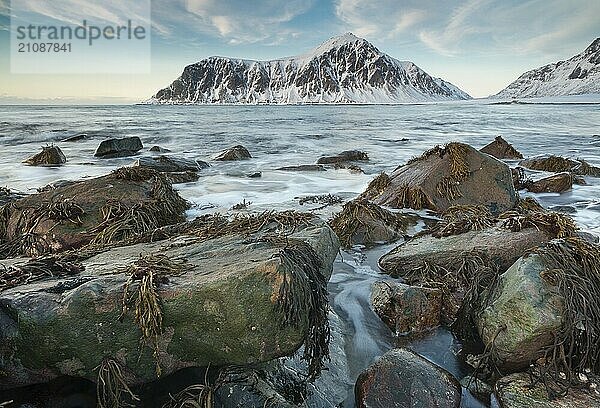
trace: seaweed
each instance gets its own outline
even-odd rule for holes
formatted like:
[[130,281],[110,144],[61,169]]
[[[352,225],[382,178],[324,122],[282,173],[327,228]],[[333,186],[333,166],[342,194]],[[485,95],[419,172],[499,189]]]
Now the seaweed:
[[0,292],[10,288],[35,282],[50,278],[79,275],[85,269],[81,264],[68,261],[55,256],[47,256],[41,258],[33,259],[23,264],[18,264],[7,267],[0,264]]
[[437,185],[436,188],[438,195],[445,198],[450,201],[456,200],[462,197],[462,193],[460,191],[458,187],[459,183],[450,177],[443,177]]
[[496,220],[487,208],[482,206],[465,206],[457,205],[448,208],[442,215],[442,221],[438,222],[433,229],[432,234],[437,237],[442,237],[461,234],[470,231],[480,231],[491,227],[495,224]]
[[419,187],[412,188],[407,185],[404,185],[399,188],[392,202],[388,203],[393,207],[400,208],[410,208],[418,210],[425,209],[434,210],[435,206],[423,190]]
[[563,238],[572,236],[577,232],[578,228],[576,224],[572,218],[565,214],[548,211],[537,211],[521,212],[513,210],[504,213],[499,216],[501,222],[501,226],[514,232],[520,231],[526,228],[532,227],[546,232],[556,238]]
[[562,172],[567,172],[571,171],[574,165],[573,161],[563,157],[552,155],[546,158],[536,159],[532,159],[526,163],[526,167],[532,170],[544,171],[557,173]]
[[334,195],[330,194],[316,195],[299,198],[299,205],[302,205],[310,203],[313,204],[323,204],[314,210],[320,210],[327,207],[342,203],[344,201],[340,196]]
[[156,170],[146,167],[140,166],[125,166],[127,167],[122,167],[115,170],[111,173],[114,178],[124,180],[141,182],[142,181],[147,181],[155,177],[159,174]]
[[252,203],[251,201],[246,201],[244,198],[243,201],[238,203],[238,204],[233,205],[231,209],[235,211],[244,210],[248,208]]
[[450,177],[453,181],[458,182],[465,180],[470,175],[470,171],[466,156],[467,156],[469,147],[463,143],[451,142],[442,147],[438,145],[424,153],[419,157],[414,158],[408,161],[407,164],[412,164],[426,159],[434,155],[444,158],[445,155],[448,155],[449,159]]
[[361,194],[359,198],[364,198],[372,200],[380,196],[387,187],[391,184],[391,180],[389,176],[384,172],[382,172],[369,183],[367,189]]
[[99,408],[111,408],[132,407],[136,406],[132,402],[140,400],[131,390],[128,386],[124,378],[122,369],[120,363],[113,359],[107,358],[101,362],[101,364],[94,369],[98,371],[96,384],[97,386],[97,404]]

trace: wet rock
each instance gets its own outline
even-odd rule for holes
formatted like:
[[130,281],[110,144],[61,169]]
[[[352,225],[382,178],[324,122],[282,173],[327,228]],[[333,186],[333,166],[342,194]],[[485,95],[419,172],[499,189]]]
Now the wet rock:
[[208,163],[200,161],[161,155],[156,157],[143,157],[136,160],[133,164],[134,167],[143,167],[155,170],[156,171],[169,173],[174,172],[189,172],[187,171],[195,172],[209,167]]
[[192,171],[186,171],[184,172],[171,172],[166,174],[167,179],[173,184],[180,184],[194,182],[198,180],[200,176],[196,172]]
[[364,199],[359,199],[348,202],[344,205],[342,211],[336,214],[330,222],[330,225],[339,237],[343,247],[348,248],[356,244],[371,245],[394,241],[404,236],[410,226],[416,225],[418,221],[418,217],[400,213],[394,213]]
[[356,383],[355,393],[356,399],[356,406],[360,408],[425,407],[459,407],[461,400],[461,387],[459,383],[451,374],[410,350],[406,349],[394,349],[383,355],[380,359],[361,374]]
[[[0,187],[0,207],[11,202],[18,200],[26,196],[26,194],[19,193],[11,190],[11,189],[4,187]],[[1,240],[1,235],[0,238]]]
[[254,173],[250,173],[246,174],[246,177],[251,178],[261,178],[262,176],[262,172],[252,172]]
[[596,244],[600,242],[600,237],[597,236],[591,233],[580,231],[576,231],[576,236],[590,243]]
[[399,167],[389,177],[381,176],[374,180],[363,194],[363,197],[371,199],[377,204],[398,208],[428,209],[441,212],[453,205],[486,206],[494,215],[510,209],[517,203],[518,197],[514,187],[510,168],[504,163],[465,144],[459,143],[451,143],[444,147],[437,147]]
[[80,133],[66,138],[61,141],[64,142],[74,142],[84,140],[88,138],[88,135],[85,133]]
[[442,301],[442,292],[438,289],[427,288],[407,285],[388,281],[376,281],[371,287],[371,302],[373,309],[392,331],[400,335],[408,334],[425,331],[438,326],[440,324]]
[[499,159],[523,159],[523,155],[518,151],[509,143],[500,136],[497,136],[494,141],[483,147],[480,151],[487,154]]
[[238,145],[227,149],[215,156],[214,160],[219,161],[234,161],[252,158],[251,154],[243,145]]
[[545,193],[547,192],[560,193],[568,191],[572,189],[574,178],[572,174],[567,172],[559,173],[558,174],[543,178],[536,181],[528,181],[524,183],[524,187],[529,191],[535,193]]
[[493,394],[494,390],[489,384],[479,379],[472,376],[466,376],[460,381],[461,385],[469,391],[474,397],[483,402],[489,403],[491,395]]
[[297,165],[295,166],[286,166],[278,168],[275,170],[284,171],[290,171],[305,172],[322,171],[326,171],[325,167],[321,165]]
[[34,166],[57,166],[66,163],[66,158],[61,149],[57,146],[45,146],[47,147],[42,147],[42,151],[22,162],[29,165]]
[[489,344],[494,340],[494,349],[497,354],[497,364],[505,370],[517,370],[525,368],[531,363],[541,357],[545,349],[553,343],[555,334],[560,328],[562,323],[563,305],[562,298],[558,293],[556,288],[542,277],[547,269],[539,255],[535,254],[530,254],[519,259],[502,275],[494,292],[491,296],[492,302],[483,310],[478,319],[478,329],[484,344]]
[[573,206],[567,205],[556,205],[558,206],[553,206],[549,208],[552,211],[558,212],[566,214],[573,214],[577,213],[577,209]]
[[171,151],[170,149],[159,147],[161,146],[155,145],[149,149],[150,152],[165,153],[170,153]]
[[58,187],[46,192],[30,195],[11,204],[6,210],[6,228],[0,228],[1,236],[8,244],[0,247],[0,258],[23,255],[32,256],[78,248],[91,242],[102,244],[119,241],[161,226],[183,222],[188,204],[174,190],[162,174],[149,169],[131,168],[122,168],[106,176],[78,182],[74,184]]
[[582,159],[574,159],[551,155],[549,156],[540,156],[523,160],[519,164],[519,165],[532,170],[544,171],[557,173],[568,172],[575,174],[575,175],[600,177],[600,168],[591,165]]
[[594,390],[583,388],[584,389],[572,388],[566,396],[560,398],[552,399],[548,398],[548,394],[543,382],[539,382],[532,384],[530,377],[527,373],[516,373],[505,377],[497,381],[495,388],[495,397],[501,407],[506,408],[577,408],[600,407],[600,395]]
[[344,151],[336,155],[330,156],[326,156],[322,157],[317,160],[317,164],[332,164],[348,162],[357,161],[368,161],[369,159],[368,154],[364,152],[356,150],[351,150],[347,151]]
[[38,194],[39,193],[46,192],[57,188],[62,187],[68,186],[77,183],[76,181],[68,180],[58,180],[56,181],[48,184],[44,186],[37,189]]
[[94,156],[101,158],[115,158],[132,156],[137,154],[143,147],[142,143],[139,137],[130,137],[126,138],[103,140],[96,150]]
[[[278,222],[267,214],[256,220],[257,229],[231,230],[226,218],[201,218],[176,229],[177,234],[161,241],[114,248],[81,260],[83,271],[75,276],[47,278],[0,292],[0,370],[8,375],[0,376],[0,389],[42,382],[64,375],[96,380],[97,366],[110,358],[120,366],[127,384],[145,383],[157,378],[157,365],[164,376],[186,367],[242,365],[261,363],[292,354],[306,341],[318,348],[326,332],[320,317],[328,309],[326,287],[338,249],[337,238],[327,225],[311,217],[301,223],[289,222],[283,214]],[[141,343],[142,333],[134,316],[138,303],[134,302],[141,293],[158,298],[162,323],[153,342],[150,337]],[[143,277],[154,276],[154,290],[142,289]],[[275,233],[285,231],[285,240],[274,239]],[[22,261],[0,261],[11,266]],[[130,307],[123,315],[123,301]],[[61,260],[63,268],[70,264],[68,260]],[[79,284],[69,284],[75,279],[79,279]],[[215,231],[215,223],[222,227]]]
[[364,174],[365,172],[362,168],[354,164],[342,163],[337,163],[333,165],[334,169],[338,170],[342,169],[343,170],[348,170],[350,173],[355,174]]

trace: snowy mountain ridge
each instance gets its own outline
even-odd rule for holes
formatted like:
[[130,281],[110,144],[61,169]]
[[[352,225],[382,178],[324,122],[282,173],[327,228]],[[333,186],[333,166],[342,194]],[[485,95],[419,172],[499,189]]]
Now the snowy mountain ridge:
[[565,61],[556,62],[524,73],[506,88],[491,98],[534,98],[556,96],[591,94],[600,94],[600,38],[598,38],[581,53]]
[[266,61],[259,61],[218,57],[211,57],[187,66],[180,77],[169,86],[157,92],[147,103],[168,104],[259,104],[344,103],[398,103],[466,99],[471,97],[449,82],[430,76],[410,61],[399,61],[381,52],[369,42],[349,33],[327,40],[310,52],[298,56]]

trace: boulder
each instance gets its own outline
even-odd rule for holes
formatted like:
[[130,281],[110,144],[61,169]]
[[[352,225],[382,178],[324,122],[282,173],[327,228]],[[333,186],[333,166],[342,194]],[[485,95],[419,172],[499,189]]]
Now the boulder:
[[149,149],[150,152],[165,153],[170,153],[171,151],[170,149],[159,147],[161,146],[155,145]]
[[166,173],[167,179],[173,184],[178,184],[189,183],[197,181],[200,177],[197,172],[191,171],[187,171],[185,172],[176,172]]
[[368,161],[369,159],[368,154],[364,152],[356,150],[351,150],[347,151],[344,151],[336,155],[330,156],[326,156],[322,157],[317,160],[317,164],[333,164],[349,162],[354,161]]
[[418,158],[413,159],[406,164],[397,168],[387,179],[381,176],[374,180],[363,194],[363,197],[371,199],[377,204],[397,208],[427,209],[442,212],[454,205],[486,206],[494,215],[513,208],[517,202],[518,196],[514,188],[510,167],[499,160],[480,152],[468,145],[460,143],[451,143],[444,147],[437,147],[428,151]]
[[357,408],[429,407],[433,408],[450,407],[459,408],[461,401],[461,387],[459,383],[451,374],[410,350],[401,348],[392,350],[383,355],[379,360],[360,374],[356,383],[355,394]]
[[487,154],[499,159],[523,159],[523,155],[518,151],[509,143],[500,136],[497,136],[494,141],[483,147],[480,151]]
[[[303,344],[311,348],[305,355],[313,376],[318,373],[327,351],[329,327],[327,321],[327,284],[339,246],[335,235],[327,225],[309,215],[290,223],[290,213],[279,216],[271,213],[248,218],[248,222],[217,216],[206,216],[189,223],[166,229],[153,237],[175,234],[161,241],[114,248],[90,257],[81,255],[76,271],[64,272],[62,268],[74,267],[73,258],[45,258],[26,265],[23,260],[0,261],[11,273],[55,265],[55,273],[29,283],[15,286],[0,292],[0,372],[0,389],[48,381],[61,376],[73,376],[96,380],[99,366],[108,362],[121,368],[123,380],[130,385],[144,383],[186,367],[215,367],[261,363],[292,354]],[[144,320],[150,313],[152,320]]]
[[202,161],[179,158],[162,155],[161,156],[151,157],[143,157],[135,160],[133,164],[134,167],[142,167],[152,169],[159,172],[171,173],[172,172],[186,172],[190,171],[195,172],[210,167],[208,163]]
[[507,271],[501,275],[497,287],[490,296],[491,302],[480,314],[477,320],[478,330],[485,345],[494,341],[494,349],[497,354],[497,365],[506,370],[517,370],[525,368],[543,355],[544,349],[553,344],[555,334],[562,326],[563,302],[556,288],[542,277],[547,269],[541,257],[535,253],[519,258]]
[[356,244],[371,246],[377,244],[391,242],[403,237],[406,233],[408,228],[417,224],[419,217],[400,213],[394,213],[364,199],[360,198],[349,202],[344,205],[342,211],[336,214],[330,222],[331,228],[335,231],[341,242],[343,247],[348,248]]
[[42,151],[27,159],[22,162],[32,166],[56,166],[64,164],[67,161],[65,156],[61,149],[57,146],[45,146],[47,147],[42,147]]
[[227,149],[218,154],[214,158],[214,160],[219,161],[234,161],[252,158],[251,154],[243,145],[238,145]]
[[303,172],[322,171],[326,171],[325,167],[322,165],[314,165],[310,164],[308,165],[300,165],[286,166],[278,168],[275,170],[282,171],[292,171]]
[[102,245],[126,239],[155,228],[184,221],[188,203],[177,194],[163,175],[152,170],[126,167],[117,170],[109,175],[55,188],[45,192],[31,195],[10,204],[5,209],[5,222],[0,221],[0,240],[4,239],[8,244],[0,246],[0,258],[24,255],[29,256],[36,256],[47,253],[54,253],[77,248],[90,243]]
[[546,193],[551,192],[556,193],[560,193],[568,191],[572,189],[574,178],[572,174],[567,172],[563,172],[534,181],[526,181],[523,186],[529,191],[535,193]]
[[496,382],[494,395],[499,404],[503,408],[583,408],[600,407],[600,396],[594,387],[590,386],[585,388],[571,388],[566,396],[550,399],[546,388],[544,382],[540,381],[536,383],[532,383],[531,378],[528,373],[516,373],[502,378]]
[[139,152],[143,147],[142,143],[139,137],[126,137],[128,138],[114,139],[110,139],[102,141],[96,150],[94,156],[101,158],[113,158],[133,156]]
[[532,170],[544,171],[557,173],[564,172],[569,172],[581,176],[589,176],[600,177],[600,168],[591,165],[583,159],[572,159],[553,155],[547,156],[539,156],[522,160],[519,165]]
[[413,286],[387,281],[377,281],[371,285],[371,306],[376,313],[392,331],[400,335],[421,332],[439,326],[441,317],[442,299],[442,291],[437,289]]
[[84,140],[88,138],[88,135],[85,133],[79,133],[81,134],[76,134],[66,138],[61,141],[63,142],[74,142]]

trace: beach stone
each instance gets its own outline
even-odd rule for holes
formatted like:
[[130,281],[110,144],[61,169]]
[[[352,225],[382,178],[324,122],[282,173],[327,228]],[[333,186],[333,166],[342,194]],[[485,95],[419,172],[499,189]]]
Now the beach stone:
[[326,171],[326,168],[322,165],[315,165],[309,164],[311,165],[304,165],[286,166],[278,168],[275,170],[282,171],[290,171],[305,172],[322,171]]
[[186,172],[190,171],[195,172],[210,167],[208,163],[201,161],[162,155],[155,157],[143,157],[136,159],[132,166],[137,167],[143,167],[152,169],[159,172],[171,173],[174,172]]
[[442,293],[439,289],[411,286],[399,283],[386,281],[377,281],[371,285],[371,304],[374,311],[392,331],[400,335],[408,334],[425,331],[440,325],[442,302]]
[[[0,372],[0,390],[8,388],[49,381],[60,376],[70,376],[96,380],[98,366],[108,357],[120,363],[125,381],[132,386],[157,379],[156,362],[165,376],[187,367],[199,367],[255,364],[294,354],[303,343],[309,329],[308,304],[323,302],[322,298],[306,299],[314,290],[301,285],[320,285],[325,292],[339,246],[335,235],[325,223],[313,218],[310,222],[296,227],[286,238],[306,246],[305,258],[297,258],[281,248],[288,243],[278,243],[270,238],[282,227],[278,222],[269,223],[256,233],[236,232],[206,241],[195,235],[181,235],[161,241],[114,248],[81,261],[84,271],[74,277],[50,278],[34,283],[14,287],[0,292]],[[162,312],[163,329],[157,338],[158,352],[154,355],[155,348],[140,342],[141,332],[133,318],[133,309],[122,315],[124,288],[130,276],[125,270],[141,257],[159,256],[172,262],[184,262],[185,267],[181,273],[162,279],[156,290]],[[297,324],[286,324],[279,304],[284,277],[296,280],[291,296],[300,296]],[[140,281],[135,281],[129,285],[128,293],[135,293]],[[13,265],[21,260],[0,261],[2,265]],[[314,307],[328,307],[322,303]]]
[[219,161],[234,161],[252,158],[250,153],[243,145],[238,145],[227,149],[215,156],[214,160]]
[[143,147],[140,137],[126,137],[128,138],[114,139],[110,139],[102,141],[96,150],[94,156],[101,158],[115,158],[132,156],[138,153]]
[[[6,221],[5,228],[0,228],[0,238],[12,244],[8,247],[0,248],[0,258],[19,255],[34,256],[78,248],[95,240],[126,238],[142,231],[141,217],[143,216],[148,229],[155,228],[184,221],[188,203],[175,192],[163,175],[152,170],[147,170],[141,174],[134,168],[123,168],[105,176],[77,182],[32,195],[11,203],[6,209]],[[104,230],[112,231],[110,236],[98,237]],[[128,223],[119,228],[118,223],[125,219]]]
[[348,162],[355,161],[368,161],[369,159],[368,154],[364,152],[357,150],[347,150],[349,151],[344,151],[336,155],[330,156],[323,156],[317,160],[317,164],[332,164]]
[[497,136],[494,141],[490,143],[481,149],[479,150],[482,152],[490,155],[498,159],[523,159],[523,155],[513,147],[513,146],[500,136]]
[[502,378],[496,382],[494,396],[502,408],[583,408],[600,407],[600,396],[596,391],[574,387],[570,389],[566,396],[550,400],[543,382],[539,381],[533,387],[530,377],[527,373],[515,373]]
[[530,254],[519,259],[502,275],[494,292],[491,296],[492,301],[477,317],[478,330],[484,344],[489,344],[495,337],[494,349],[498,357],[497,363],[502,369],[514,371],[525,368],[544,354],[545,348],[553,344],[554,336],[562,326],[563,302],[555,287],[542,278],[544,272],[547,268],[539,254]]
[[74,142],[84,140],[88,138],[88,134],[84,133],[79,133],[81,134],[76,134],[72,136],[66,138],[61,141],[63,142]]
[[383,355],[379,360],[360,374],[356,383],[355,394],[357,408],[429,407],[433,408],[450,407],[459,408],[461,400],[461,387],[457,379],[445,370],[410,350],[402,348],[392,350]]
[[429,209],[438,212],[443,212],[453,205],[486,206],[493,215],[513,208],[519,199],[513,184],[511,170],[506,164],[465,144],[459,143],[450,143],[445,148],[437,147],[399,167],[389,176],[388,180],[374,181],[363,194],[364,197],[371,199],[377,204],[397,208]]
[[57,146],[45,146],[47,147],[42,147],[42,151],[27,159],[23,163],[33,166],[56,166],[61,165],[67,162],[67,160],[64,154],[61,149]]
[[529,191],[535,193],[548,193],[546,192],[560,193],[568,191],[572,189],[574,178],[572,174],[567,172],[563,172],[534,181],[529,181],[524,183],[524,187]]
[[171,151],[170,149],[159,147],[161,146],[155,145],[148,150],[151,152],[166,153],[170,153]]

